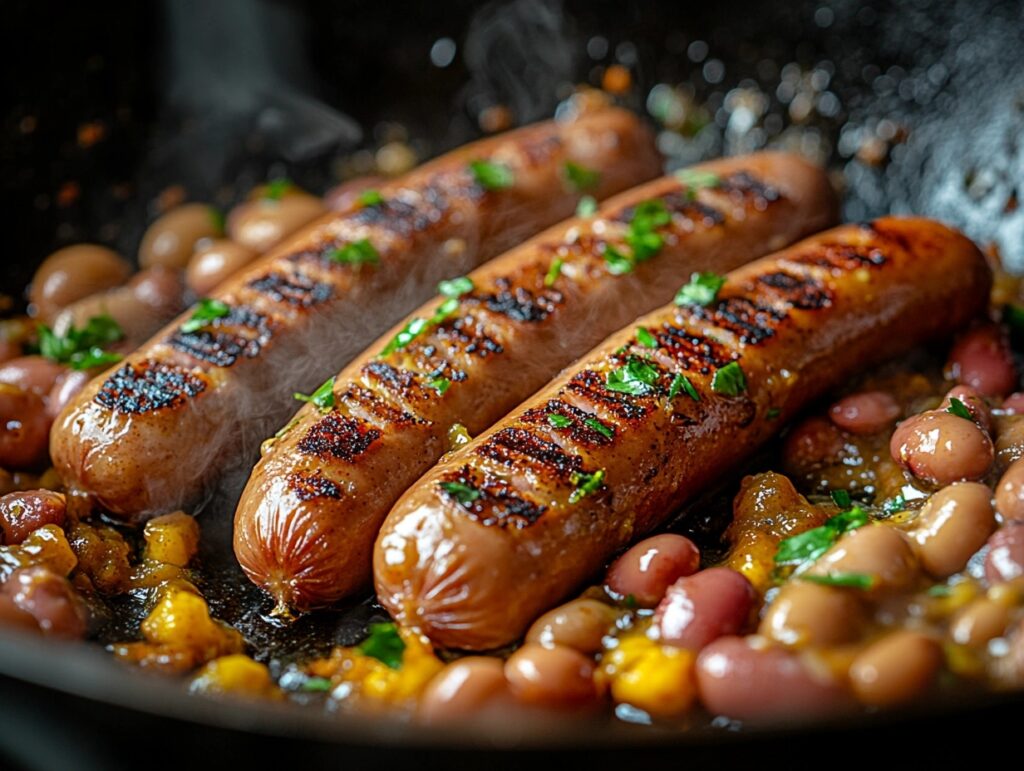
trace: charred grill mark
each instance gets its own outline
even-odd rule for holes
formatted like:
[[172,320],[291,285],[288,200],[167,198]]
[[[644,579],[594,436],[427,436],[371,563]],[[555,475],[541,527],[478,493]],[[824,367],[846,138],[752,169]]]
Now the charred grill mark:
[[373,360],[362,367],[362,373],[372,381],[389,391],[405,395],[409,395],[416,386],[416,374],[405,369],[399,369],[379,360]]
[[809,265],[837,271],[848,272],[861,268],[879,267],[885,264],[889,259],[876,247],[867,245],[825,243],[812,245],[806,252],[786,257],[786,261],[796,264]]
[[743,344],[756,345],[773,336],[780,322],[785,319],[786,314],[746,298],[733,296],[718,300],[712,307],[694,306],[686,306],[690,313],[695,318],[709,322],[736,335]]
[[491,311],[505,316],[515,321],[524,322],[538,322],[546,319],[565,299],[561,292],[550,290],[535,293],[522,286],[515,286],[510,278],[504,277],[495,282],[497,291],[493,293],[477,293],[466,296],[463,301],[469,304],[479,304]]
[[[413,203],[400,197],[388,197],[378,205],[364,207],[351,214],[353,221],[361,225],[377,227],[407,238],[435,226],[442,221],[450,208],[449,195],[458,192],[451,189],[452,185],[440,179],[433,179],[420,191],[417,201]],[[324,257],[337,247],[338,241],[330,245],[320,253]]]
[[521,147],[522,153],[530,165],[536,167],[548,161],[552,156],[560,151],[563,144],[562,138],[558,136],[547,136],[538,141],[524,143]]
[[670,324],[665,324],[660,327],[651,330],[658,342],[683,369],[707,375],[733,360],[731,353],[719,343]]
[[265,316],[245,306],[233,307],[228,316],[211,320],[206,328],[190,332],[183,332],[180,327],[167,340],[168,344],[178,350],[219,367],[231,367],[239,357],[253,358],[257,357],[272,336],[270,320]]
[[306,435],[297,445],[298,451],[306,455],[312,455],[326,460],[329,456],[339,460],[350,462],[364,453],[374,441],[381,437],[381,432],[358,419],[335,412],[331,412],[323,417],[309,429]]
[[604,380],[599,373],[588,369],[576,374],[563,389],[564,392],[571,392],[595,405],[599,406],[623,420],[638,420],[650,412],[654,408],[650,402],[637,402],[636,398],[607,390]]
[[340,499],[342,494],[341,488],[334,482],[326,478],[319,472],[312,474],[306,474],[299,472],[291,472],[287,478],[287,486],[300,500],[307,501],[319,498]]
[[[440,485],[440,494],[466,516],[484,526],[498,526],[504,528],[525,529],[540,519],[546,511],[546,507],[527,500],[520,495],[504,480],[489,476],[480,476],[468,466],[463,466],[460,470],[444,473]],[[476,493],[476,497],[471,501],[465,499],[461,500],[453,493],[444,488],[444,483],[452,483],[469,487]]]
[[206,389],[206,382],[183,369],[149,360],[137,364],[126,364],[109,376],[94,398],[96,402],[109,409],[125,414],[143,414],[166,408],[177,407]]
[[[435,339],[442,340],[460,348],[467,354],[475,355],[484,358],[492,354],[501,354],[504,350],[502,345],[482,331],[481,326],[473,316],[464,316],[452,321],[447,322],[435,329],[434,334]],[[435,353],[435,346],[429,345],[423,348],[424,355],[431,356]]]
[[833,299],[833,294],[823,283],[812,277],[799,277],[784,271],[777,271],[757,277],[756,282],[761,290],[779,299],[795,308],[803,310],[815,310],[831,306]]
[[764,211],[769,205],[782,197],[780,191],[772,186],[752,176],[749,172],[740,171],[723,178],[717,188],[728,195],[737,203],[750,203],[757,211]]
[[368,389],[357,386],[350,386],[345,392],[338,397],[340,402],[348,405],[350,410],[357,408],[374,418],[381,425],[389,425],[400,428],[426,423],[422,420],[404,410],[390,404],[385,400]]
[[248,286],[277,302],[283,302],[295,307],[308,308],[321,304],[332,297],[334,290],[330,284],[317,281],[299,271],[288,275],[278,272],[273,272],[249,282]]
[[[588,425],[587,421],[594,421],[598,420],[595,416],[575,406],[557,399],[548,401],[544,407],[532,408],[524,413],[520,418],[521,422],[531,425],[544,425],[569,437],[574,443],[592,446],[605,446],[612,443],[614,436],[609,437]],[[554,414],[561,415],[570,419],[573,423],[563,428],[553,429],[547,417]]]
[[509,427],[497,432],[475,450],[477,455],[510,467],[521,467],[525,464],[562,481],[567,481],[574,472],[582,469],[582,458],[568,454],[557,445],[542,439],[524,429]]
[[862,223],[861,227],[875,236],[888,240],[897,244],[899,248],[908,253],[912,253],[916,250],[904,233],[897,229],[892,229],[885,227],[878,219],[867,223]]

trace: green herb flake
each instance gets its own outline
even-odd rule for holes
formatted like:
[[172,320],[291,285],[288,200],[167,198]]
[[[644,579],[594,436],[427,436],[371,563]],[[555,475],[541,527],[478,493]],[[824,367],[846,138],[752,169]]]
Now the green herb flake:
[[770,420],[774,420],[778,418],[781,413],[781,409],[777,407],[770,407],[766,412],[766,419]]
[[697,191],[701,189],[714,188],[721,185],[721,178],[716,174],[698,169],[686,168],[680,170],[675,173],[676,177],[683,186],[687,188],[687,197],[691,200],[695,199]]
[[1003,308],[1002,320],[1015,332],[1024,332],[1024,307],[1014,304],[1006,304]]
[[333,390],[335,383],[335,378],[331,377],[315,390],[312,394],[308,395],[300,393],[294,393],[293,398],[300,401],[314,404],[321,412],[329,412],[335,405],[335,399]]
[[103,346],[120,340],[124,337],[124,332],[116,321],[110,316],[105,314],[90,318],[80,330],[72,324],[62,337],[45,325],[38,325],[39,351],[41,355],[59,363],[69,364],[73,369],[82,370],[119,361],[121,357],[117,354],[104,352]]
[[601,175],[599,171],[592,170],[571,161],[566,161],[563,167],[563,172],[567,180],[574,189],[579,192],[584,192],[596,188],[600,182]]
[[576,489],[571,494],[569,498],[569,503],[576,503],[583,498],[599,489],[602,485],[605,474],[605,469],[600,469],[592,474],[581,472],[574,472],[569,479]]
[[952,587],[945,584],[937,584],[932,586],[927,590],[926,594],[931,597],[944,598],[952,595]]
[[211,225],[212,225],[217,235],[224,235],[226,224],[226,217],[223,211],[215,207],[208,207],[208,213]]
[[584,424],[596,432],[609,439],[614,438],[614,430],[597,419],[593,417],[589,417],[584,420]]
[[383,203],[384,199],[379,190],[373,189],[366,189],[359,194],[358,201],[363,207],[372,207],[377,206]]
[[902,494],[898,494],[892,498],[886,500],[882,505],[882,511],[884,515],[889,516],[903,510],[906,506],[906,500]]
[[955,397],[950,397],[950,404],[946,410],[949,413],[958,417],[974,422],[974,416],[963,401]]
[[656,349],[660,347],[658,342],[654,335],[645,327],[638,327],[636,330],[636,339],[644,346],[652,349]]
[[631,609],[636,609],[639,605],[638,600],[634,594],[630,593],[623,598],[622,603],[626,608]]
[[444,491],[451,495],[462,505],[468,506],[482,496],[480,491],[468,485],[457,482],[443,482],[439,485]]
[[859,573],[837,571],[822,575],[800,574],[800,580],[827,586],[855,588],[865,590],[872,588],[875,583],[873,576]]
[[474,286],[473,282],[468,276],[460,276],[452,279],[441,281],[438,285],[438,290],[441,295],[450,298],[458,298],[474,290]]
[[514,174],[509,167],[499,163],[483,160],[476,160],[469,163],[469,169],[475,181],[486,190],[498,190],[511,187],[514,183]]
[[668,393],[668,399],[671,400],[681,392],[686,393],[694,401],[701,401],[700,396],[696,389],[693,385],[689,378],[681,373],[677,373],[674,377],[670,385]]
[[598,210],[598,204],[596,199],[590,195],[585,195],[580,198],[576,208],[576,216],[583,219],[588,219],[594,216]]
[[633,250],[633,262],[642,262],[652,257],[662,248],[664,241],[661,235],[655,231],[671,222],[671,214],[666,207],[663,201],[659,199],[652,199],[639,204],[635,209],[625,236],[625,240]]
[[606,379],[606,388],[611,391],[640,396],[650,393],[659,376],[658,370],[641,360],[633,358],[629,360],[627,364],[608,373]]
[[830,495],[834,503],[841,509],[848,509],[851,505],[851,497],[848,491],[844,489],[831,490]]
[[610,273],[614,275],[622,275],[631,272],[634,266],[634,262],[631,256],[624,253],[610,244],[604,244],[603,257]]
[[380,254],[368,239],[364,238],[345,245],[328,253],[328,259],[337,263],[355,265],[380,263]]
[[452,383],[451,379],[444,377],[440,377],[431,380],[426,383],[426,387],[434,389],[439,395],[443,395],[448,390]]
[[547,416],[547,420],[550,425],[556,428],[565,428],[571,426],[574,421],[568,417],[558,413],[549,413]]
[[332,691],[333,685],[330,679],[322,677],[308,677],[301,685],[299,689],[300,691],[312,693],[323,693]]
[[716,371],[712,379],[711,388],[713,392],[726,396],[737,396],[745,391],[747,387],[746,377],[738,362],[733,361]]
[[270,181],[266,184],[262,198],[269,200],[279,200],[290,190],[294,187],[293,183],[287,178],[279,178]]
[[230,315],[231,309],[229,305],[217,299],[205,298],[199,301],[189,319],[180,326],[181,332],[188,334],[198,331],[213,321]]
[[369,636],[357,647],[360,653],[380,661],[390,668],[396,670],[400,669],[404,652],[406,645],[400,636],[393,622],[369,624]]
[[800,566],[813,562],[826,552],[841,535],[852,530],[866,525],[870,520],[867,514],[859,505],[854,507],[831,518],[823,525],[785,539],[779,543],[774,559],[777,565],[791,565]]
[[689,283],[680,288],[675,297],[674,301],[677,306],[690,305],[707,306],[715,301],[721,288],[725,285],[727,279],[723,276],[709,272],[696,272],[691,275]]
[[552,287],[560,275],[564,262],[563,258],[555,258],[552,262],[548,270],[544,280],[544,287]]
[[75,370],[87,370],[95,367],[106,366],[119,362],[123,358],[120,354],[112,352],[106,352],[102,348],[94,346],[87,351],[78,351],[72,354],[69,361],[71,368]]

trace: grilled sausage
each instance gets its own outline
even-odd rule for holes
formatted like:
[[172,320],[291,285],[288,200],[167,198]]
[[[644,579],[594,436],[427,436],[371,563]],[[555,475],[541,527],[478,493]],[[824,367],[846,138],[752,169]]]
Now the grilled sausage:
[[[445,298],[437,298],[415,312],[343,370],[333,383],[334,410],[307,405],[265,450],[235,511],[235,553],[250,579],[267,589],[281,605],[301,609],[328,604],[370,584],[372,545],[385,515],[398,498],[450,448],[448,434],[459,423],[472,433],[482,431],[535,391],[572,360],[628,321],[666,302],[695,269],[726,271],[833,223],[836,205],[823,171],[790,154],[768,153],[710,163],[685,172],[684,180],[703,180],[703,188],[670,175],[610,199],[595,217],[570,219],[471,273],[465,294],[450,304],[452,314],[399,349],[383,354],[395,335],[434,314]],[[622,237],[641,228],[654,211],[667,221],[653,231],[662,242],[655,254],[625,274],[616,274],[623,266],[603,255],[630,252]]]
[[617,109],[603,109],[562,121],[542,123],[461,148],[381,188],[379,200],[355,209],[327,214],[217,288],[205,320],[194,329],[187,312],[105,376],[93,381],[59,416],[50,441],[54,464],[70,487],[86,493],[112,513],[128,520],[173,510],[194,501],[219,476],[221,494],[243,481],[260,441],[293,411],[292,392],[313,388],[402,315],[432,293],[437,280],[463,272],[571,213],[580,195],[565,179],[569,162],[601,173],[592,194],[604,197],[656,175],[659,162],[649,132],[633,114]]
[[[669,306],[638,320],[656,341],[657,349],[639,345],[633,325],[611,337],[487,432],[446,458],[405,494],[388,516],[375,545],[374,571],[379,600],[399,619],[422,630],[439,645],[484,650],[514,641],[534,619],[595,573],[615,551],[663,521],[669,513],[754,450],[809,401],[870,364],[958,328],[985,308],[992,277],[982,255],[967,238],[936,222],[915,218],[883,218],[870,224],[840,226],[732,273],[717,298],[708,305]],[[549,415],[566,415],[573,423],[560,427],[550,424]],[[589,421],[597,421],[604,431],[591,431]]]

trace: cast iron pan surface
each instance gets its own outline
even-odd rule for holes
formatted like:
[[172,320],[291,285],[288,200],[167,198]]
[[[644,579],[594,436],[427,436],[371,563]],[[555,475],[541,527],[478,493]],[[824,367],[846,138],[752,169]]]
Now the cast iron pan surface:
[[[18,303],[36,265],[57,246],[89,239],[133,256],[162,189],[181,184],[191,198],[228,206],[269,176],[287,176],[316,193],[352,171],[352,158],[392,137],[407,141],[423,159],[480,135],[477,118],[489,105],[507,105],[518,124],[548,117],[576,82],[599,83],[602,67],[618,62],[631,69],[636,85],[625,101],[640,112],[664,113],[666,84],[686,86],[707,124],[659,137],[672,166],[775,144],[795,146],[829,164],[845,195],[844,218],[857,221],[890,212],[930,214],[963,228],[983,246],[994,245],[1009,265],[1024,270],[1024,215],[1016,205],[1024,172],[1018,137],[1024,136],[1024,7],[1015,2],[922,0],[902,3],[605,2],[522,0],[485,5],[460,2],[412,4],[169,0],[161,5],[16,3],[5,12],[4,124],[0,136],[0,181],[7,238],[0,288]],[[665,751],[685,762],[804,764],[840,753],[844,761],[904,751],[917,760],[946,759],[955,738],[997,733],[1024,718],[1022,697],[973,694],[908,710],[824,725],[737,731],[727,724],[671,732],[617,722],[552,725],[543,730],[511,726],[507,737],[422,729],[312,709],[221,702],[187,695],[182,685],[122,668],[96,646],[68,646],[0,634],[0,766],[16,768],[162,767],[189,763],[348,765],[358,768],[500,766],[531,758],[479,759],[476,753],[495,748],[589,751],[584,761],[606,766]],[[224,497],[203,510],[202,587],[217,616],[235,624],[278,675],[296,659],[356,641],[380,610],[369,599],[352,607],[308,616],[285,630],[264,619],[270,604],[243,580],[230,552],[230,516],[234,501]],[[698,517],[683,513],[674,529],[694,535],[713,550],[729,509],[726,494],[709,496]],[[124,599],[100,641],[134,639],[140,609]]]

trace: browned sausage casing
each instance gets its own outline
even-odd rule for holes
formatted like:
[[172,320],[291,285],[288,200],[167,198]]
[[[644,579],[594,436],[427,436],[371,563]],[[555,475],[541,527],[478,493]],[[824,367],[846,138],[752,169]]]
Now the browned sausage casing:
[[[267,589],[282,606],[304,609],[328,604],[370,585],[373,543],[382,522],[397,498],[450,449],[449,431],[459,422],[472,434],[484,430],[553,377],[560,369],[626,322],[668,301],[694,270],[726,271],[835,222],[835,201],[822,170],[791,154],[767,153],[706,164],[689,171],[689,178],[714,180],[714,185],[691,189],[671,175],[609,199],[595,217],[570,219],[471,273],[472,290],[459,299],[457,311],[404,347],[382,356],[388,341],[415,318],[428,319],[446,298],[438,297],[407,318],[343,370],[334,382],[335,407],[327,411],[307,404],[274,442],[269,441],[235,512],[235,553],[250,579]],[[654,204],[671,213],[672,221],[656,231],[664,241],[659,251],[626,274],[616,274],[603,255],[607,244],[628,253],[623,236],[638,207]]]
[[[616,550],[662,522],[673,510],[758,447],[807,402],[871,364],[933,338],[950,333],[985,309],[992,276],[981,253],[966,237],[936,222],[914,218],[883,218],[872,223],[835,228],[731,273],[718,298],[709,306],[666,307],[638,320],[658,342],[657,350],[638,344],[634,324],[614,335],[480,437],[447,457],[404,495],[386,519],[375,548],[374,571],[380,601],[400,620],[420,629],[441,646],[488,650],[514,641],[537,615],[554,605],[595,573]],[[608,374],[630,364],[644,373],[637,395],[609,389]],[[737,365],[747,383],[735,396],[727,392]],[[569,417],[571,425],[559,428],[548,422],[552,413]],[[677,376],[689,378],[695,399]],[[603,432],[587,424],[599,420]]]
[[[314,388],[403,314],[432,294],[438,279],[463,273],[541,229],[571,214],[580,195],[565,179],[568,161],[602,173],[593,195],[606,196],[656,175],[660,163],[649,132],[635,115],[618,109],[603,109],[566,120],[543,123],[466,146],[380,188],[382,202],[324,216],[217,288],[213,298],[229,306],[230,313],[191,331],[182,327],[191,314],[184,314],[116,368],[91,383],[59,416],[51,437],[51,451],[56,467],[70,487],[90,494],[102,507],[127,519],[176,509],[196,500],[208,483],[220,476],[222,490],[242,481],[223,476],[250,466],[260,442],[293,412],[292,392]],[[469,166],[477,159],[506,166],[514,178],[507,188],[483,187]],[[365,250],[339,251],[365,239],[379,259]]]

